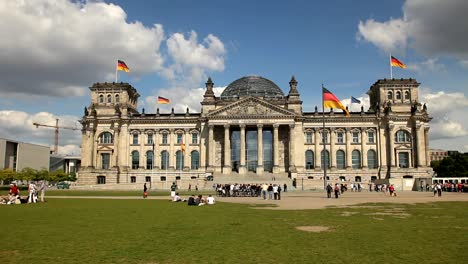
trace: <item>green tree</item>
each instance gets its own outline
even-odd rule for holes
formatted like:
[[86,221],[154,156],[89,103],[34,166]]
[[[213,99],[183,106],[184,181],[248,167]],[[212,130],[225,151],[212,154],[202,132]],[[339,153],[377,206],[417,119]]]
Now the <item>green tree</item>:
[[69,179],[68,175],[62,170],[58,170],[58,171],[51,172],[49,175],[49,180],[53,182],[56,182],[65,181]]
[[0,170],[0,181],[3,186],[4,182],[4,181],[9,182],[13,181],[15,178],[17,173],[11,169],[7,168],[7,169]]
[[468,177],[468,154],[463,154],[455,154],[445,158],[440,161],[435,161],[431,162],[432,169],[437,173],[437,177]]

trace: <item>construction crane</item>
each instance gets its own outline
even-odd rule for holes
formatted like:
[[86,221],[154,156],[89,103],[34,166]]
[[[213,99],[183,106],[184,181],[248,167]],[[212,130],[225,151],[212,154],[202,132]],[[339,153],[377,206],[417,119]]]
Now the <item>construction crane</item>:
[[81,130],[78,128],[74,127],[60,126],[58,125],[59,119],[56,119],[56,124],[55,126],[43,124],[38,123],[34,122],[33,125],[35,125],[37,129],[40,126],[52,128],[55,128],[54,149],[54,154],[58,155],[58,147],[59,133],[59,129],[64,129],[77,130]]

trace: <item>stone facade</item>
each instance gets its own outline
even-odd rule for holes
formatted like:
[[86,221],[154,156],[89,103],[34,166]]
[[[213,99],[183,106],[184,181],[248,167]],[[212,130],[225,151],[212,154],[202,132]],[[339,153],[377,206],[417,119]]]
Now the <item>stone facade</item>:
[[426,107],[419,104],[418,91],[419,83],[413,79],[385,79],[376,81],[368,90],[371,106],[367,111],[352,112],[348,118],[341,112],[304,112],[294,76],[291,80],[288,95],[281,95],[278,87],[269,80],[253,76],[240,79],[227,88],[219,98],[214,95],[212,80],[208,79],[200,113],[192,113],[188,110],[184,113],[146,113],[137,111],[138,92],[129,83],[96,83],[91,88],[91,102],[82,119],[82,161],[78,184],[120,184],[149,182],[154,186],[165,186],[166,182],[201,180],[208,176],[221,177],[228,175],[233,178],[244,175],[286,175],[293,179],[310,184],[323,184],[324,166],[328,159],[327,178],[331,181],[368,182],[376,180],[400,180],[405,187],[416,183],[418,178],[429,178],[431,173],[428,143],[429,118]]

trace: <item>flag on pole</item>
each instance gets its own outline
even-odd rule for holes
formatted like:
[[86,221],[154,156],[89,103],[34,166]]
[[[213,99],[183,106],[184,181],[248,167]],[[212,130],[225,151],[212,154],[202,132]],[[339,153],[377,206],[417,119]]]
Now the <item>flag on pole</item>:
[[391,55],[391,59],[390,63],[392,67],[395,67],[406,68],[406,65],[400,61],[396,58],[392,56]]
[[323,102],[324,108],[336,108],[341,109],[345,112],[346,116],[349,116],[350,115],[348,111],[338,98],[332,93],[327,89],[325,87],[321,87],[323,88]]
[[159,96],[158,97],[158,104],[169,104],[170,102],[170,100],[166,98]]
[[120,60],[118,60],[117,66],[117,70],[128,72],[130,71],[128,67],[125,63],[124,61]]
[[361,104],[361,101],[358,99],[352,96],[351,97],[351,103],[354,103]]
[[185,152],[185,144],[183,143],[180,144],[181,150],[183,152]]

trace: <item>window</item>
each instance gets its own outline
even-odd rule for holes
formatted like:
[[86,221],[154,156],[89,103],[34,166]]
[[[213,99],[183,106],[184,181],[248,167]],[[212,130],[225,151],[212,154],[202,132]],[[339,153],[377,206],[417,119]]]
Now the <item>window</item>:
[[183,143],[183,134],[182,133],[178,133],[177,136],[177,142],[176,140],[177,144],[179,144]]
[[139,152],[137,151],[133,151],[131,155],[132,157],[132,169],[138,169],[139,167]]
[[136,183],[136,177],[135,176],[131,176],[130,179],[131,183]]
[[153,169],[154,159],[153,151],[147,151],[146,154],[146,169]]
[[192,144],[198,144],[198,134],[196,133],[192,133]]
[[337,132],[337,143],[344,143],[344,133],[342,132]]
[[321,135],[322,133],[322,143],[328,143],[328,133],[326,131],[322,131]]
[[162,136],[162,144],[168,144],[168,134],[167,133],[163,133]]
[[336,153],[337,170],[338,169],[345,169],[346,163],[345,152],[342,150],[338,150]]
[[401,93],[402,92],[398,91],[396,93],[396,98],[397,100],[401,100],[402,98],[401,97]]
[[145,182],[151,182],[151,177],[150,176],[146,176],[145,178]]
[[340,176],[339,179],[341,181],[346,181],[346,177],[344,176]]
[[369,169],[375,169],[377,168],[377,164],[376,151],[371,149],[371,150],[368,151],[367,156],[367,161]]
[[377,180],[377,176],[371,176],[371,182],[373,182]]
[[112,103],[112,97],[109,93],[109,95],[107,95],[107,103]]
[[184,165],[184,156],[182,151],[178,150],[176,153],[176,170],[182,170]]
[[99,103],[104,103],[104,97],[101,93],[101,95],[99,95]]
[[105,132],[101,134],[100,141],[101,144],[109,144],[113,143],[112,134],[109,132]]
[[328,150],[322,150],[321,153],[321,168],[324,168],[325,163],[327,166],[327,168],[330,168],[330,165],[329,154]]
[[356,176],[355,178],[355,182],[361,182],[361,176]]
[[166,177],[165,176],[161,176],[160,179],[162,181],[166,181]]
[[369,131],[368,134],[368,142],[371,143],[375,143],[375,133],[373,131]]
[[152,135],[151,133],[147,135],[148,139],[147,140],[147,144],[153,145],[152,144],[154,143],[153,138],[153,133]]
[[195,170],[199,168],[199,152],[197,151],[192,151],[191,154],[191,169],[194,169]]
[[118,94],[116,95],[115,96],[115,102],[118,103],[120,102],[120,98]]
[[132,143],[133,145],[137,145],[138,143],[138,134],[137,133],[133,133],[132,135],[133,139],[132,137]]
[[102,169],[109,169],[110,167],[110,154],[108,153],[102,153],[101,155]]
[[353,150],[352,153],[352,168],[355,169],[361,168],[361,158],[360,151],[356,150]]
[[106,182],[106,177],[104,176],[97,176],[97,184],[105,184]]
[[305,133],[306,139],[306,143],[311,144],[313,142],[312,139],[312,132],[307,132]]
[[411,138],[409,133],[408,132],[403,130],[399,130],[395,135],[395,142],[399,143],[410,142]]
[[305,163],[306,169],[307,170],[314,169],[314,155],[313,151],[309,150],[308,149],[305,153],[305,157],[306,165]]
[[404,99],[406,100],[410,100],[410,92],[409,91],[405,91],[404,95]]
[[165,150],[161,152],[161,169],[164,169],[162,170],[168,169],[169,161],[169,153]]
[[352,142],[355,143],[359,143],[359,132],[352,132]]
[[407,152],[400,152],[398,153],[399,163],[399,167],[402,168],[409,168],[409,153]]
[[387,94],[387,98],[388,100],[392,100],[393,98],[393,92],[392,91],[388,91]]

